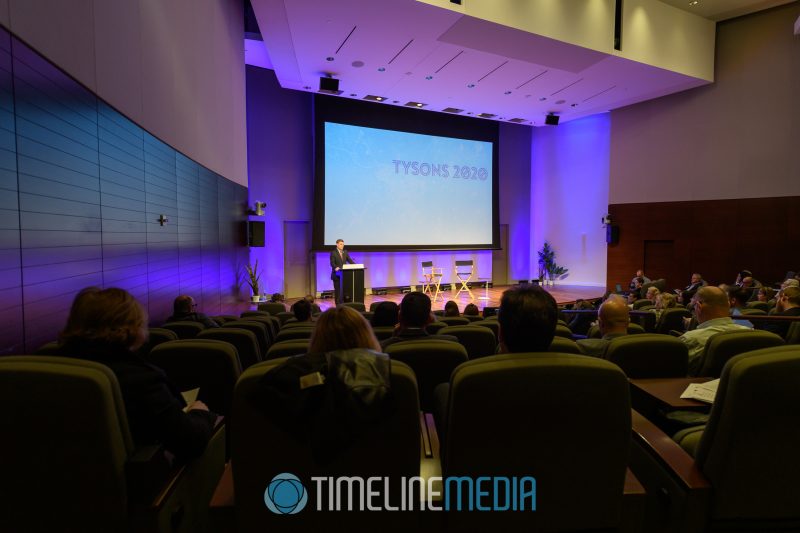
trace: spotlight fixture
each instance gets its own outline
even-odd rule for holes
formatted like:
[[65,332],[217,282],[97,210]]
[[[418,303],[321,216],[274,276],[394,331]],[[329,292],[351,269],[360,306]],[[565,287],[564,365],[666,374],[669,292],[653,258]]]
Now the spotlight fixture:
[[468,84],[467,87],[470,88],[470,89],[475,87],[475,84]]
[[480,113],[476,115],[476,116],[480,118],[492,118],[496,116],[496,114],[486,113]]
[[433,76],[431,75],[428,76],[427,75],[425,79],[428,80],[432,80],[433,78]]
[[508,120],[508,121],[514,123],[522,123],[526,122],[526,119],[522,118],[513,118]]
[[426,106],[426,105],[428,105],[423,103],[410,101],[403,105],[409,107],[422,108]]
[[369,94],[365,96],[364,95],[363,99],[369,101],[382,102],[387,100],[387,98],[382,96],[372,95]]
[[376,70],[378,70],[378,72],[385,72],[385,67],[380,67]]
[[452,107],[448,107],[442,110],[444,112],[457,114],[463,112],[463,109],[460,109]]
[[330,56],[328,56],[327,58],[326,56],[326,61],[330,62],[334,61],[334,57]]
[[504,92],[505,95],[509,95],[512,94],[512,91],[509,90]]

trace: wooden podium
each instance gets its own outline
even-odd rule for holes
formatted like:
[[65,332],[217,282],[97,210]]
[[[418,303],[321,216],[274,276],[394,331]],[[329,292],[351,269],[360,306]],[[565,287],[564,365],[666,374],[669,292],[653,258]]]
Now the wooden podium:
[[364,272],[365,268],[363,264],[345,264],[342,268],[342,290],[344,302],[357,302],[364,303],[365,292],[364,285]]

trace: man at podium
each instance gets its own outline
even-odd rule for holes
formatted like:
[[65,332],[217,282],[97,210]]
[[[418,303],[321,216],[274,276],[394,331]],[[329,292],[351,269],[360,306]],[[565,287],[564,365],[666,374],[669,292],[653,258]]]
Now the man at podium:
[[336,249],[331,252],[330,257],[330,264],[332,269],[331,276],[334,285],[335,301],[337,305],[343,302],[342,285],[342,268],[345,263],[349,263],[354,264],[355,262],[344,248],[344,243],[343,239],[337,239],[336,244]]

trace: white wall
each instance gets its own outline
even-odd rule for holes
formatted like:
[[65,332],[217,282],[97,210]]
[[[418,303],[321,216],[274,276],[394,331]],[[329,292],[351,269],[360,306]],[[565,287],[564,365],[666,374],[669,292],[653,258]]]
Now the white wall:
[[244,58],[243,45],[243,6],[239,0],[0,0],[0,22],[31,46],[151,133],[212,170],[239,184],[247,186]]
[[573,285],[606,286],[606,253],[605,232],[600,220],[606,213],[608,201],[610,115],[599,114],[555,127],[535,128],[533,134],[531,156],[531,229],[532,233],[531,262],[531,278],[538,277],[538,252],[546,239],[556,251],[556,263],[569,269],[568,277],[562,283]]

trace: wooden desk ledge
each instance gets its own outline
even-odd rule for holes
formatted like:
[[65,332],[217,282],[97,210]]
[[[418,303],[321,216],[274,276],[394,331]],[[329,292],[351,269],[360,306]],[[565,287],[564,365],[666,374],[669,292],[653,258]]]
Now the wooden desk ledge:
[[695,490],[710,490],[710,484],[695,463],[694,459],[688,454],[669,436],[639,413],[633,409],[632,414],[632,427],[634,443],[640,445],[652,455],[658,458],[659,462],[675,475],[679,481],[688,489]]

